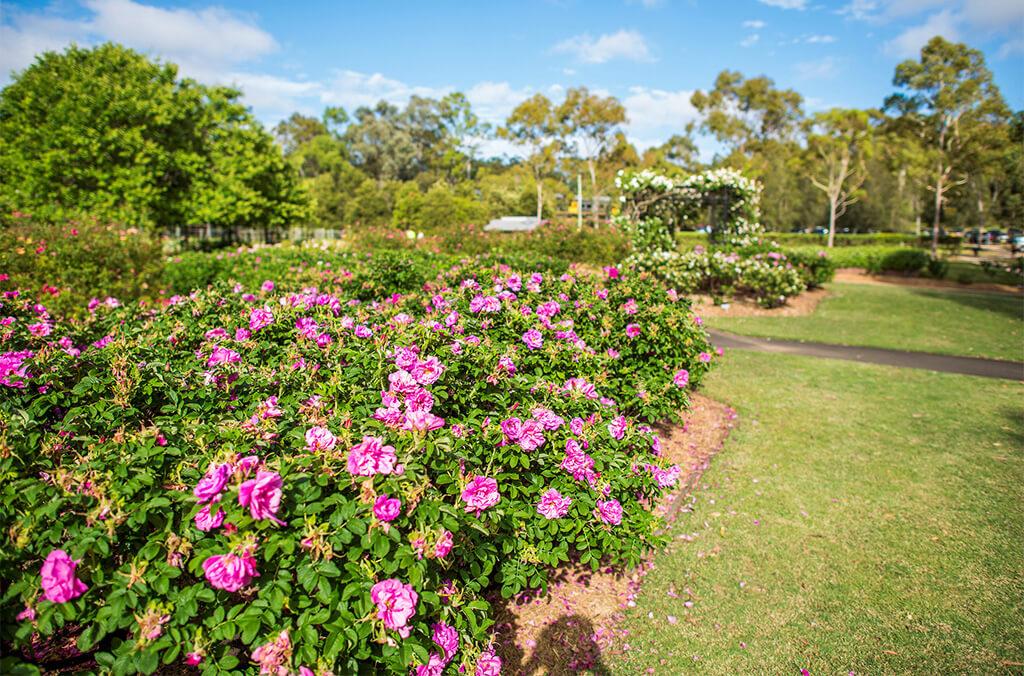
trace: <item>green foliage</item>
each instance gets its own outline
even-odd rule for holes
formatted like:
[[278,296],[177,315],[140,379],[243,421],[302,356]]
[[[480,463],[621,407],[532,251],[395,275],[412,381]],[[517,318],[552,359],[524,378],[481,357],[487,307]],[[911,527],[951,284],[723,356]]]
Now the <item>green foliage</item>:
[[58,222],[76,214],[89,213],[103,219],[152,230],[169,226],[202,223],[274,227],[306,217],[306,200],[276,146],[240,103],[238,91],[178,79],[175,65],[154,63],[137,53],[112,43],[89,49],[72,46],[62,53],[46,52],[0,92],[0,211],[27,211],[37,218]]
[[872,260],[867,268],[869,272],[875,273],[880,272],[894,272],[908,274],[916,274],[925,268],[931,259],[926,252],[918,249],[898,249]]
[[0,270],[9,278],[5,286],[19,288],[44,298],[46,306],[60,315],[84,316],[90,299],[112,297],[126,303],[156,293],[159,288],[162,263],[161,242],[135,228],[104,224],[93,218],[69,221],[61,226],[37,221],[28,217],[13,217],[0,230]]

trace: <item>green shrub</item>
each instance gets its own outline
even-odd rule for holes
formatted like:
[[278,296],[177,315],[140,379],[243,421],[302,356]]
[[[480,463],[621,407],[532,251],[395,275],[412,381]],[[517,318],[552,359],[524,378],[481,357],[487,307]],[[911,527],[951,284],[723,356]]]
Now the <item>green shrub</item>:
[[934,257],[930,257],[927,264],[927,271],[929,276],[936,279],[941,279],[945,278],[949,270],[949,263],[942,259]]
[[72,220],[60,225],[41,222],[19,215],[0,228],[0,271],[10,279],[0,283],[1,288],[16,287],[41,296],[52,311],[63,315],[84,316],[91,299],[115,298],[122,302],[131,302],[145,295],[155,294],[160,282],[161,242],[136,229],[101,223],[91,218]]
[[904,249],[891,252],[871,262],[871,266],[867,268],[870,273],[887,272],[894,272],[906,274],[915,274],[923,270],[929,263],[930,257],[925,251],[916,249]]
[[816,252],[785,250],[785,254],[789,260],[799,271],[805,285],[809,289],[819,288],[834,279],[836,268],[835,262],[823,249]]

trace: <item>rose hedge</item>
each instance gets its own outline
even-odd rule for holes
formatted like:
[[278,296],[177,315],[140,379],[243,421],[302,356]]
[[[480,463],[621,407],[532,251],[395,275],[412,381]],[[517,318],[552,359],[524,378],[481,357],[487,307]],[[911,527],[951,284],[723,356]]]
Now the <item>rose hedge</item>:
[[679,472],[660,459],[657,438],[647,424],[676,415],[713,360],[706,335],[686,303],[643,276],[595,278],[513,271],[486,261],[468,261],[448,270],[418,291],[366,303],[358,273],[333,280],[333,286],[298,290],[307,277],[294,270],[258,287],[225,284],[173,298],[156,310],[102,303],[83,321],[57,321],[39,304],[7,291],[0,313],[0,470],[2,478],[0,573],[5,582],[0,613],[5,672],[33,662],[32,634],[70,633],[105,671],[152,673],[162,664],[189,663],[210,674],[255,669],[268,673],[346,673],[370,669],[422,673],[499,673],[490,643],[491,613],[482,593],[544,586],[551,567],[568,560],[633,564],[660,541],[652,508]]

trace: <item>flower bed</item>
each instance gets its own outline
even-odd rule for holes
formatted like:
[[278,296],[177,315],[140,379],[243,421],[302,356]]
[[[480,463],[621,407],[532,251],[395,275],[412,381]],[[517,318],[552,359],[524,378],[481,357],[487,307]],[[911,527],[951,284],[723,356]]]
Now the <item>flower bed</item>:
[[8,540],[0,552],[0,573],[7,584],[0,609],[5,671],[32,657],[27,647],[34,633],[71,632],[80,650],[114,673],[154,672],[160,664],[188,663],[210,673],[258,665],[263,673],[349,673],[360,669],[497,674],[500,662],[491,647],[492,615],[484,593],[544,587],[550,568],[564,562],[634,565],[660,541],[654,507],[680,472],[662,460],[651,423],[676,416],[713,360],[706,335],[686,303],[642,276],[589,277],[514,270],[487,262],[466,260],[419,289],[369,302],[360,272],[323,279],[325,286],[300,288],[309,279],[296,271],[253,285],[218,284],[149,309],[100,302],[83,322],[59,321],[33,300],[5,293],[0,362],[0,463],[3,474],[2,524]]

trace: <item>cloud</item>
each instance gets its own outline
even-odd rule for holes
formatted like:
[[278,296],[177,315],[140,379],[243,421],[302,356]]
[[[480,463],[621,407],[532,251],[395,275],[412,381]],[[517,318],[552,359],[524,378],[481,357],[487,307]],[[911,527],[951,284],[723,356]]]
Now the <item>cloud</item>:
[[807,0],[759,0],[762,4],[786,10],[802,10],[806,9]]
[[604,34],[595,39],[588,33],[571,37],[555,45],[553,51],[559,53],[567,53],[572,55],[578,60],[585,63],[599,64],[618,59],[645,62],[653,61],[649,48],[644,37],[638,31],[622,29],[614,33]]
[[803,80],[820,79],[832,79],[838,75],[838,71],[835,60],[831,57],[819,60],[797,63],[794,67],[798,78]]
[[892,56],[907,58],[917,56],[924,44],[933,37],[938,35],[952,41],[958,41],[960,37],[960,32],[958,28],[958,17],[949,9],[930,16],[921,24],[906,29],[895,38],[886,43],[884,47],[885,52]]
[[749,48],[757,44],[760,38],[760,34],[753,34],[746,37],[739,43],[741,47]]
[[761,20],[748,20],[743,22],[742,26],[745,28],[751,28],[749,29],[759,30],[765,27],[766,23]]
[[680,90],[672,91],[635,86],[629,89],[629,94],[621,100],[627,111],[629,131],[633,136],[657,136],[658,130],[671,129],[680,130],[689,122],[697,119],[699,115],[690,101],[694,90]]
[[507,82],[488,82],[476,83],[464,92],[471,103],[474,111],[481,120],[495,124],[503,123],[515,106],[530,97],[534,92],[528,88],[516,89]]
[[437,88],[422,86],[412,86],[398,80],[391,79],[380,73],[367,74],[350,70],[340,70],[335,72],[330,82],[326,85],[321,98],[322,102],[329,105],[340,105],[350,109],[365,106],[372,106],[382,100],[398,105],[404,105],[413,95],[436,98],[441,97],[452,90],[452,87]]
[[835,36],[826,34],[821,35],[812,35],[805,38],[804,42],[811,44],[828,44],[836,42]]
[[965,0],[963,7],[963,16],[970,23],[979,27],[990,29],[1007,29],[1016,33],[1017,42],[1020,40],[1021,30],[1024,19],[1024,3],[1019,0]]

